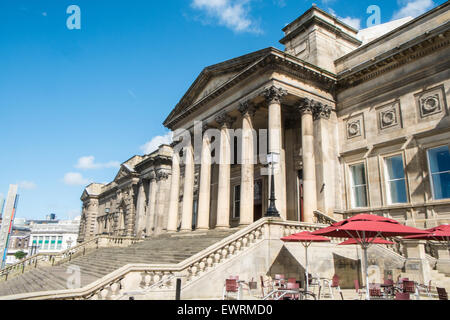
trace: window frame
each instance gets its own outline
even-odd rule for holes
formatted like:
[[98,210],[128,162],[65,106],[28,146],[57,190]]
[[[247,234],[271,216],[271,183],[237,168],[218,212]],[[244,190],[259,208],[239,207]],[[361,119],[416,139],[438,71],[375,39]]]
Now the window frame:
[[429,181],[431,189],[432,200],[435,201],[441,201],[450,200],[450,198],[443,198],[437,199],[436,196],[434,183],[433,179],[433,175],[437,174],[450,173],[450,170],[436,173],[433,174],[432,172],[430,160],[430,156],[429,151],[441,148],[446,146],[450,154],[450,148],[449,144],[442,144],[436,146],[430,147],[432,146],[425,148],[425,153],[427,161],[428,169]]
[[[386,205],[392,206],[403,205],[410,203],[409,186],[408,182],[408,178],[406,170],[406,160],[403,152],[398,153],[394,153],[386,154],[381,156],[382,160],[383,172],[385,197],[384,198]],[[394,158],[395,157],[401,157],[403,164],[403,175],[404,175],[403,179],[394,179],[390,180],[387,166],[387,162],[386,160],[390,158]],[[395,181],[399,181],[404,180],[405,189],[406,197],[406,202],[393,202],[391,193],[390,188],[390,182]]]
[[[351,162],[347,164],[347,171],[349,183],[349,209],[353,210],[357,210],[369,208],[370,207],[369,188],[369,183],[367,171],[367,164],[365,160],[361,160],[357,161]],[[361,163],[364,167],[364,173],[366,184],[364,185],[354,185],[353,175],[352,172],[351,168],[358,165],[361,165]],[[365,186],[366,196],[366,206],[357,207],[355,204],[354,190],[356,187],[360,187],[361,186]]]

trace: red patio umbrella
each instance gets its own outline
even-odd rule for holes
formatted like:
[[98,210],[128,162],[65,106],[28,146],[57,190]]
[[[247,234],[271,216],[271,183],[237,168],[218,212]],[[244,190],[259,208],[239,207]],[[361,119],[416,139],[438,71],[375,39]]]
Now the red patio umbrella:
[[[375,215],[367,214],[360,214],[327,227],[313,232],[312,234],[340,238],[351,238],[358,242],[364,251],[364,258],[365,270],[366,286],[369,282],[368,279],[367,250],[373,243],[374,239],[381,237],[407,236],[414,235],[428,234],[429,232],[400,224],[400,223],[392,219]],[[369,291],[366,289],[366,298],[370,301]]]
[[314,235],[310,232],[300,232],[302,233],[293,234],[293,235],[281,238],[282,241],[287,242],[298,242],[302,243],[305,248],[305,261],[306,259],[305,268],[306,278],[305,285],[305,289],[307,293],[308,289],[309,280],[308,269],[308,249],[312,242],[330,242],[331,240],[323,236],[320,236]]
[[[391,245],[395,244],[394,242],[380,238],[375,238],[377,239],[369,239],[367,240],[373,244],[387,245]],[[339,244],[340,245],[354,245],[359,244],[361,243],[361,239],[356,239],[350,238],[345,241]]]
[[450,251],[450,225],[442,225],[437,227],[426,230],[430,233],[428,234],[423,235],[407,236],[402,239],[409,240],[407,239],[426,240],[431,240],[443,242],[447,242],[447,247]]

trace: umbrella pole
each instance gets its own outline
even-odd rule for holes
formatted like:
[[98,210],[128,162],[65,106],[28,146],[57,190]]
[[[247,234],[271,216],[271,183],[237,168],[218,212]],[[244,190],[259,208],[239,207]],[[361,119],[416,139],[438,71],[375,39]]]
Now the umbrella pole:
[[363,246],[364,256],[364,267],[365,271],[366,287],[366,300],[370,300],[369,283],[368,267],[367,263],[368,264],[367,248],[364,244]]
[[308,264],[308,245],[305,245],[305,271],[306,275],[305,280],[306,278],[305,287],[305,291],[308,292],[309,281]]

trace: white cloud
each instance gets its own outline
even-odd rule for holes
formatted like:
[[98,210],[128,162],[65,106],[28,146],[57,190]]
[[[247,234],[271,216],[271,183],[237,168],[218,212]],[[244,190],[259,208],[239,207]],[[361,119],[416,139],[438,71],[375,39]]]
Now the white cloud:
[[87,179],[82,176],[82,174],[78,173],[70,172],[66,174],[65,175],[63,180],[65,184],[73,186],[86,185],[90,183],[90,180]]
[[162,136],[157,136],[152,139],[142,146],[140,148],[145,154],[149,154],[155,151],[163,144],[171,144],[173,140],[173,133],[169,131],[166,135]]
[[254,21],[249,16],[250,9],[249,3],[253,0],[192,0],[191,4],[194,9],[203,10],[208,18],[214,20],[218,19],[218,24],[223,25],[236,32],[242,32],[261,33],[261,31]]
[[350,26],[358,30],[362,29],[361,28],[361,19],[359,18],[354,18],[349,16],[345,17],[342,17],[336,14],[336,13],[332,8],[328,8],[328,10],[330,13],[330,14],[334,16],[338,19]]
[[393,16],[393,20],[411,16],[415,18],[416,17],[424,13],[434,7],[435,3],[431,0],[399,0],[398,3],[402,6],[399,10],[395,12]]
[[347,17],[343,18],[339,18],[341,21],[358,30],[362,29],[361,28],[361,19],[357,18]]
[[78,159],[78,163],[75,166],[75,168],[85,170],[99,169],[110,168],[118,168],[120,167],[120,163],[116,161],[112,161],[105,163],[95,163],[95,157],[93,156],[85,156]]
[[20,189],[21,188],[27,190],[31,190],[36,188],[37,186],[34,182],[30,181],[22,181],[18,183]]

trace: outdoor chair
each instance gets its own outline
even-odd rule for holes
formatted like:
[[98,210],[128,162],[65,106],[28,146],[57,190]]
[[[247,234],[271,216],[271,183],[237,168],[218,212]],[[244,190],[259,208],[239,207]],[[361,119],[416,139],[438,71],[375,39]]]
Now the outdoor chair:
[[437,286],[436,290],[437,289],[439,300],[448,300],[448,295],[445,288],[438,288]]
[[371,299],[379,299],[383,298],[383,295],[381,291],[381,287],[380,284],[372,283],[374,284],[369,284],[369,294]]
[[361,288],[359,284],[359,282],[356,278],[354,281],[354,282],[356,293],[358,294],[359,298],[360,301],[361,299],[366,293],[365,288]]
[[262,295],[261,298],[263,298],[267,296],[268,294],[274,290],[273,283],[270,277],[268,280],[264,280],[264,276],[260,276],[261,290]]
[[279,287],[284,287],[285,285],[285,275],[279,274],[277,274],[275,275],[274,286]]
[[287,284],[288,283],[297,283],[297,279],[295,278],[288,278]]
[[403,283],[403,293],[407,293],[416,295],[416,298],[420,298],[418,296],[418,291],[416,290],[416,286],[414,281],[404,280]]
[[397,292],[395,295],[395,300],[410,300],[410,295],[409,293]]
[[319,275],[316,275],[308,274],[308,286],[310,291],[312,287],[313,289],[314,290],[312,291],[315,295],[315,289],[317,286],[318,290],[318,296],[320,300],[321,289],[322,287]]
[[328,288],[329,289],[329,293],[332,299],[334,299],[333,289],[337,289],[340,295],[342,300],[344,300],[342,292],[339,285],[339,279],[338,275],[335,274],[332,279],[331,281],[328,279],[324,279],[324,286]]
[[386,279],[384,279],[384,292],[386,297],[388,297],[394,294],[394,281],[390,278]]
[[428,286],[423,284],[417,284],[418,293],[425,293],[427,296],[431,298],[433,296],[432,289],[432,282],[430,279]]
[[[287,300],[299,300],[300,296],[299,292],[298,294],[287,293],[283,298]],[[287,285],[286,289],[289,290],[298,290],[300,289],[300,285],[297,283],[288,282]]]
[[241,293],[240,286],[237,280],[235,279],[226,279],[226,282],[223,291],[223,298],[222,300],[228,299],[230,294],[235,294],[237,300],[240,300],[240,295]]

